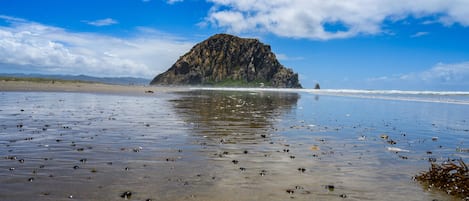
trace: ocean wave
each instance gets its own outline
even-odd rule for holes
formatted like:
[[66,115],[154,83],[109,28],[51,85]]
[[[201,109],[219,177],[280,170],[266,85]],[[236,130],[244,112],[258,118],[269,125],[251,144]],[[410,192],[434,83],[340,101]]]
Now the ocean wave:
[[317,95],[347,96],[349,97],[366,98],[390,100],[410,101],[439,103],[462,104],[469,105],[469,91],[416,91],[394,90],[370,90],[348,89],[301,89],[279,88],[230,88],[194,87],[190,90],[207,90],[230,91],[238,91],[261,92],[279,92],[302,93],[307,93]]

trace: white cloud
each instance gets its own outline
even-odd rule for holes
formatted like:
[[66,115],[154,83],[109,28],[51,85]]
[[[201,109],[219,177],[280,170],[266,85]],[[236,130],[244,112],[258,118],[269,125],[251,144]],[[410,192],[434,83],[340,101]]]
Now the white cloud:
[[183,2],[183,0],[167,0],[168,5],[169,4],[172,4],[180,2]]
[[117,23],[119,22],[111,18],[104,18],[106,19],[102,19],[93,21],[82,21],[90,25],[95,26],[107,26],[115,24],[119,24]]
[[21,19],[9,18],[1,15],[0,18],[10,22],[9,26],[0,26],[0,63],[27,66],[32,66],[32,70],[47,73],[84,74],[99,76],[134,76],[150,78],[170,67],[180,55],[189,50],[194,43],[178,38],[160,34],[156,31],[150,33],[141,31],[137,36],[130,38],[120,38],[98,34],[84,33],[74,33],[58,27],[49,26]]
[[228,29],[228,31],[236,33],[257,32],[269,32],[283,37],[304,38],[323,40],[352,37],[363,34],[379,34],[389,32],[382,29],[383,23],[399,21],[408,17],[421,18],[434,18],[434,20],[447,26],[457,23],[463,26],[469,26],[469,1],[465,0],[415,0],[411,1],[405,0],[332,0],[207,0],[214,4],[206,19],[209,24]]
[[453,83],[468,83],[469,81],[469,62],[461,62],[463,63],[448,64],[440,63],[428,70],[417,74],[417,77],[424,81],[437,81],[446,83],[450,82]]
[[429,34],[429,32],[418,32],[410,36],[411,38],[415,38],[424,36]]
[[305,58],[301,57],[291,57],[285,54],[279,53],[280,54],[276,54],[276,58],[279,60],[284,61],[291,61],[302,60]]
[[453,89],[462,90],[466,90],[469,85],[469,61],[449,64],[439,63],[431,68],[423,71],[404,74],[387,76],[378,77],[366,79],[370,83],[385,85],[388,87],[397,86],[401,88],[411,87],[417,89],[426,89],[449,90],[455,90]]

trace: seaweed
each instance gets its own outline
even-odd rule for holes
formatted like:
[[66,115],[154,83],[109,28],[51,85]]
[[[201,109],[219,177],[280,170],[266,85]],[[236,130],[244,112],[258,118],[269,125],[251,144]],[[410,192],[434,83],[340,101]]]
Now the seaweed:
[[429,170],[421,173],[414,178],[429,189],[436,189],[441,190],[451,195],[463,198],[465,200],[469,200],[469,170],[467,166],[461,158],[456,160],[450,160],[446,161],[441,164],[431,163],[431,166]]

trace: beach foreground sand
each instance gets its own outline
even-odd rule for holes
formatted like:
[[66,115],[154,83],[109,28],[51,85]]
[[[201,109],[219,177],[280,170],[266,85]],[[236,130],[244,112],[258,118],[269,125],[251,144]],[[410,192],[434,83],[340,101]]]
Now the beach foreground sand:
[[184,91],[189,90],[188,88],[180,87],[142,86],[138,85],[115,85],[99,83],[74,82],[68,81],[54,81],[44,82],[26,81],[22,80],[18,81],[12,81],[0,80],[0,91],[33,91],[56,92],[80,92],[99,93],[122,94],[130,94],[134,95],[143,94],[151,94],[159,92],[167,92]]

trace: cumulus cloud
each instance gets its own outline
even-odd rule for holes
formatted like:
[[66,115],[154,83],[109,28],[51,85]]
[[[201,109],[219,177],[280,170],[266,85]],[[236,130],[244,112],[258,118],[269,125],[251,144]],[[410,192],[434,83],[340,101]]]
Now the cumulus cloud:
[[119,22],[111,18],[104,18],[106,19],[102,19],[93,21],[82,21],[90,25],[95,26],[107,26],[115,24],[119,24],[117,23]]
[[160,35],[155,32],[145,32],[141,31],[136,36],[129,38],[122,38],[90,33],[74,33],[61,28],[10,17],[0,16],[4,20],[10,23],[6,26],[0,26],[0,69],[2,63],[6,66],[27,66],[36,72],[74,74],[86,74],[98,76],[133,76],[150,78],[166,69],[183,53],[189,50],[194,43],[189,41],[165,35]]
[[361,34],[370,35],[385,33],[388,31],[383,29],[383,24],[387,22],[395,22],[409,17],[416,18],[430,18],[447,26],[457,23],[463,26],[469,26],[469,1],[463,0],[451,0],[447,1],[437,0],[415,0],[411,1],[405,0],[334,0],[207,0],[214,4],[207,17],[206,22],[218,27],[226,28],[230,32],[238,33],[255,32],[268,32],[284,37],[324,40],[353,37]]

